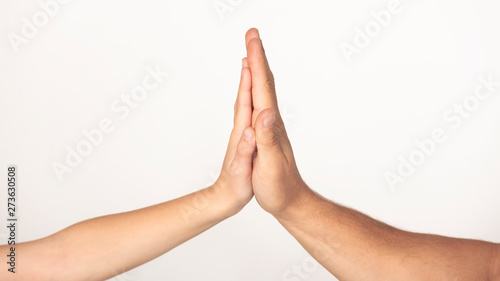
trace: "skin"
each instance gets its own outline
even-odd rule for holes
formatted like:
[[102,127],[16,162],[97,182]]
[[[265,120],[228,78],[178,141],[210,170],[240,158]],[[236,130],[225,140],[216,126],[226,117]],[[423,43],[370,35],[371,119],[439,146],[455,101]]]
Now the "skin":
[[[279,112],[273,78],[257,29],[250,29],[246,35],[247,58],[243,59],[240,85],[235,106],[234,124],[220,176],[214,185],[182,197],[138,210],[95,218],[75,224],[48,237],[15,245],[17,257],[21,257],[22,266],[16,267],[16,274],[8,273],[6,263],[0,273],[0,280],[105,280],[140,265],[161,255],[237,213],[250,201],[254,194],[261,207],[275,217],[315,259],[340,280],[478,280],[500,280],[500,248],[498,244],[475,240],[460,239],[402,231],[348,208],[329,201],[313,191],[304,183],[296,166],[292,148]],[[0,246],[0,255],[5,257],[9,252],[10,245]]]
[[470,280],[500,280],[500,249],[498,244],[475,240],[459,239],[427,234],[414,233],[400,230],[373,219],[355,210],[339,205],[324,198],[310,189],[303,181],[296,166],[291,145],[278,110],[274,81],[258,31],[251,28],[246,35],[247,56],[252,76],[252,93],[254,109],[252,119],[256,134],[257,149],[252,176],[253,190],[256,198],[261,207],[275,217],[317,261],[340,280],[426,280],[447,280],[451,281]]
[[[132,211],[99,217],[77,223],[50,236],[40,239],[15,245],[17,261],[15,274],[8,272],[9,265],[3,262],[0,272],[0,280],[49,280],[53,281],[82,280],[105,280],[143,264],[163,254],[212,227],[221,221],[238,213],[253,197],[252,182],[252,160],[256,148],[254,131],[251,126],[252,107],[251,102],[251,75],[246,61],[244,59],[241,74],[241,80],[235,105],[234,124],[220,176],[213,185],[197,192],[163,203]],[[10,245],[2,245],[0,249],[0,256],[5,257],[10,253]]]

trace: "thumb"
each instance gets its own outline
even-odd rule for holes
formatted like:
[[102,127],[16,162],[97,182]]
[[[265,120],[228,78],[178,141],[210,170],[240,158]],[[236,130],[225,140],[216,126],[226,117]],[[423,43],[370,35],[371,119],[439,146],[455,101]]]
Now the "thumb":
[[264,153],[264,154],[271,153],[281,152],[280,139],[279,133],[277,129],[276,119],[276,112],[272,109],[269,108],[261,111],[256,120],[255,126],[257,147],[258,151]]
[[246,177],[250,176],[252,172],[253,156],[256,147],[255,140],[255,135],[254,131],[252,127],[248,127],[244,129],[239,142],[237,146],[235,155],[233,160],[230,165],[230,171],[232,175]]

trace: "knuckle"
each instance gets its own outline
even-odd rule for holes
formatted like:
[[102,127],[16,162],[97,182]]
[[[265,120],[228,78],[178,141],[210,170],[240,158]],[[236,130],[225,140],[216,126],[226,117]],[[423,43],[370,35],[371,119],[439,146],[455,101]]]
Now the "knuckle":
[[270,132],[267,139],[267,145],[272,146],[279,146],[280,144],[279,138],[275,131],[271,132]]
[[265,83],[265,87],[266,89],[274,91],[275,89],[275,83],[274,78],[272,74],[271,74],[269,75],[268,75],[266,80]]

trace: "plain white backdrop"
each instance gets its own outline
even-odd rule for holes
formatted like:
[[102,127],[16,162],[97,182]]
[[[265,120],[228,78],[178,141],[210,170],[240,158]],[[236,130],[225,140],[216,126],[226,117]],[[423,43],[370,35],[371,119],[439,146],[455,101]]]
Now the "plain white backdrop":
[[[178,197],[211,184],[219,173],[232,125],[232,111],[240,75],[241,59],[245,56],[244,33],[251,27],[259,28],[276,82],[279,102],[302,176],[313,189],[336,202],[352,207],[390,224],[408,230],[500,242],[500,87],[496,86],[490,96],[482,100],[473,97],[481,76],[500,82],[499,2],[495,1],[366,0],[350,1],[151,1],[123,1],[69,0],[44,18],[41,4],[49,0],[5,0],[0,3],[0,165],[0,182],[6,183],[6,165],[17,164],[19,171],[19,218],[18,241],[28,241],[49,235],[79,221],[98,216],[140,208]],[[112,280],[132,281],[147,280],[337,280],[322,268],[303,264],[309,256],[291,236],[253,200],[242,212],[163,256]],[[60,181],[53,169],[54,163],[66,164],[67,147],[74,148],[85,138],[81,131],[95,129],[104,118],[110,118],[114,129]],[[113,102],[142,84],[150,66],[169,73],[125,118],[111,109]],[[391,188],[384,177],[389,172],[398,175],[398,166],[419,148],[414,141],[429,138],[435,129],[442,129],[447,137],[419,162],[411,174]],[[399,11],[379,24],[374,18],[390,5],[399,5]],[[0,217],[6,218],[6,193],[0,191]],[[455,110],[464,100],[468,103],[462,116]],[[347,44],[357,51],[348,56],[342,50]],[[292,272],[297,267],[307,274],[297,275]],[[4,245],[6,228],[1,228],[0,233]]]

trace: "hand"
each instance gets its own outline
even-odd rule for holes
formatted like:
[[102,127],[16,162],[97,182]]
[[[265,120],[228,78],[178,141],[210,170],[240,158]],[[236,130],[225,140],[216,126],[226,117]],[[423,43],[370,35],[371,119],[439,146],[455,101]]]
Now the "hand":
[[220,175],[213,187],[217,193],[220,192],[224,195],[224,202],[229,202],[231,215],[235,214],[245,206],[250,201],[253,196],[252,183],[252,166],[253,156],[256,148],[255,139],[255,130],[251,127],[252,117],[251,76],[246,57],[242,62],[241,78],[237,97],[234,108],[234,126],[231,135]]
[[302,179],[296,165],[291,145],[286,133],[284,125],[279,112],[274,83],[274,78],[268,64],[259,34],[257,29],[250,29],[246,34],[247,59],[251,73],[251,86],[253,105],[252,124],[255,129],[257,149],[256,157],[254,158],[252,178],[253,190],[257,200],[263,209],[276,216],[283,216],[294,206],[300,205],[306,197],[312,193]]

